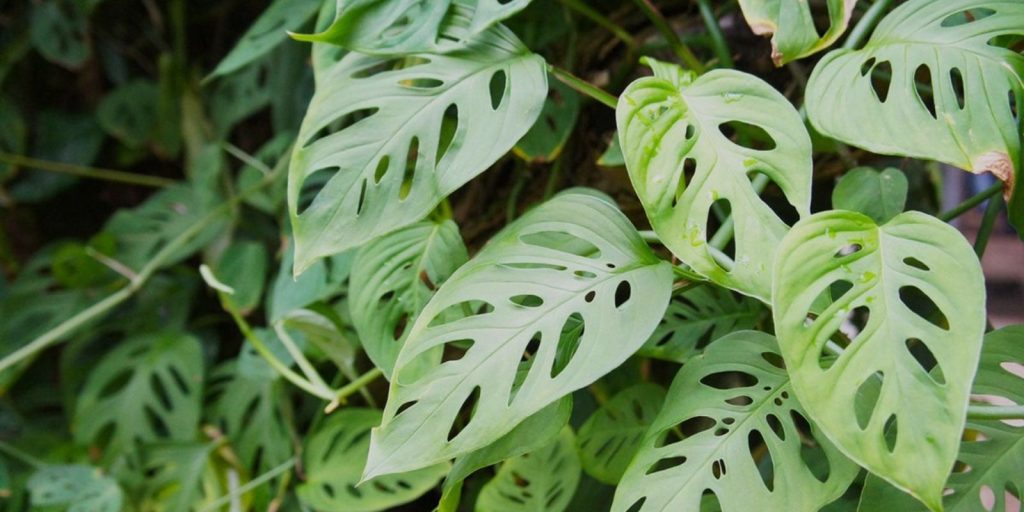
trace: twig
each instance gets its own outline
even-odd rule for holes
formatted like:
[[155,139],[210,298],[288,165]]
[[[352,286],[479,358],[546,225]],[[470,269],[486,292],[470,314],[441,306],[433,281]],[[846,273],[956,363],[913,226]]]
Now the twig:
[[81,177],[153,187],[166,187],[178,183],[173,180],[161,177],[144,175],[121,171],[83,166],[61,162],[42,160],[19,155],[0,152],[0,162],[16,166],[22,166],[44,171],[73,175]]

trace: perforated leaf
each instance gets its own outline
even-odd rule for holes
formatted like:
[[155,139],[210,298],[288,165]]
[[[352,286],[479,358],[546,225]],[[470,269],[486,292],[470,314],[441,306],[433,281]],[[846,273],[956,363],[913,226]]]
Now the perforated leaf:
[[213,471],[211,456],[217,446],[215,443],[171,442],[146,446],[143,452],[143,470],[146,477],[144,487],[146,501],[142,508],[146,510],[157,509],[168,512],[192,512],[203,501],[209,502],[211,493],[214,498],[227,493],[224,485],[215,478],[210,478]]
[[[626,218],[605,198],[582,191],[570,191],[540,205],[496,235],[483,250],[442,285],[415,322],[396,365],[383,422],[374,432],[366,474],[372,476],[423,467],[479,449],[509,432],[515,425],[555,400],[595,381],[631,356],[653,330],[668,304],[672,268],[652,253]],[[580,336],[562,336],[575,328],[583,331]],[[461,311],[465,314],[451,321],[449,311]],[[460,419],[460,409],[472,413],[471,419]],[[451,351],[442,365],[441,347]]]
[[475,511],[480,512],[504,511],[511,512],[561,512],[567,509],[579,483],[581,466],[575,448],[575,437],[569,427],[565,427],[558,436],[541,449],[505,461],[493,479],[484,486],[477,500]]
[[740,5],[744,16],[754,33],[759,35],[772,36],[772,59],[778,67],[791,61],[803,58],[818,52],[832,45],[846,30],[858,0],[828,0],[824,6],[827,10],[829,25],[824,33],[820,33],[815,24],[815,16],[821,16],[812,7],[812,2],[805,0],[740,0]]
[[549,78],[550,90],[539,118],[525,135],[518,141],[513,149],[516,154],[528,162],[535,163],[553,162],[560,154],[575,128],[581,104],[581,100],[579,94],[559,80],[553,80]]
[[903,211],[906,205],[909,184],[907,178],[901,170],[894,168],[888,168],[881,171],[866,167],[854,168],[842,176],[833,190],[832,201],[834,209],[857,211],[870,217],[877,223],[884,223]]
[[59,506],[68,512],[121,512],[124,499],[122,491],[115,480],[103,474],[99,469],[82,465],[61,465],[59,466],[45,466],[33,473],[26,484],[30,494],[30,501],[34,510],[49,507]]
[[[778,91],[754,76],[731,70],[716,70],[699,77],[674,65],[646,59],[655,75],[634,81],[621,96],[617,110],[619,136],[630,178],[657,235],[676,256],[699,273],[720,284],[765,301],[770,297],[772,254],[788,227],[758,196],[750,181],[753,174],[763,173],[780,186],[788,201],[802,216],[809,211],[811,172],[811,142],[798,113]],[[730,264],[717,261],[708,242],[712,238],[707,226],[714,203],[727,200],[735,221],[735,256]],[[741,131],[736,138],[747,146],[731,141],[722,130],[733,127]],[[763,146],[753,144],[745,132],[757,133],[764,132]]]
[[324,422],[308,440],[304,455],[307,478],[296,490],[302,502],[318,510],[340,512],[366,512],[387,510],[415,499],[436,485],[449,468],[449,464],[443,463],[413,472],[376,478],[357,485],[360,481],[361,462],[365,461],[368,448],[370,428],[380,423],[381,411],[356,408],[346,408],[326,418]]
[[276,0],[255,20],[239,41],[217,66],[210,76],[210,78],[231,73],[247,65],[264,56],[278,45],[288,40],[288,31],[299,30],[303,24],[310,20],[324,2],[317,0]]
[[582,465],[585,471],[594,478],[610,485],[617,484],[639,448],[649,427],[660,409],[665,396],[664,388],[652,383],[641,383],[628,388],[618,393],[591,415],[581,427],[577,437]]
[[359,335],[360,341],[370,359],[389,376],[411,326],[438,286],[445,282],[457,268],[469,259],[455,222],[449,221],[439,222],[422,222],[397,231],[372,242],[359,250],[353,264],[349,305],[353,323]]
[[[1012,0],[911,0],[899,6],[883,19],[864,48],[858,51],[838,50],[827,55],[816,67],[808,85],[805,101],[811,122],[821,133],[872,152],[938,160],[975,173],[992,172],[1008,184],[1008,190],[1021,188],[1014,175],[1019,168],[1020,134],[1011,104],[1024,105],[1024,56],[1005,46],[1016,36],[1024,35],[1024,3]],[[1018,226],[1024,225],[1024,197],[1015,191],[1011,206],[1011,217]]]
[[[845,454],[866,468],[912,494],[937,511],[941,506],[942,487],[955,460],[960,434],[964,424],[970,386],[977,365],[985,323],[985,291],[980,265],[970,246],[955,229],[930,216],[916,212],[903,213],[881,227],[860,213],[833,211],[815,215],[796,225],[778,249],[788,257],[777,261],[774,286],[774,320],[782,350],[797,395],[813,419]],[[833,364],[821,358],[826,343],[849,318],[864,326]],[[833,302],[812,321],[807,317],[816,298],[829,290],[847,290],[833,295]]]
[[529,52],[507,28],[496,26],[474,37],[465,49],[449,55],[420,54],[395,61],[352,52],[337,60],[324,57],[315,61],[329,69],[317,69],[317,89],[304,120],[289,171],[288,204],[296,240],[296,272],[300,272],[322,257],[334,254],[420,220],[446,196],[494,163],[530,128],[541,110],[547,90],[543,59]]
[[793,393],[790,380],[782,365],[777,342],[768,334],[751,331],[735,332],[709,347],[705,353],[686,364],[675,377],[662,410],[648,432],[639,451],[618,486],[612,511],[700,510],[706,490],[712,492],[722,510],[818,510],[844,493],[860,469],[842,455],[809,419]]

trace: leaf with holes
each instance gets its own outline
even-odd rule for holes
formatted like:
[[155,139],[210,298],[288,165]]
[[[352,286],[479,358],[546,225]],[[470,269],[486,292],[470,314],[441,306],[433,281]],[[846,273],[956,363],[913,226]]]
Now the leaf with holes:
[[683,363],[695,356],[710,343],[732,332],[753,328],[766,313],[760,302],[743,296],[738,297],[726,290],[702,285],[686,291],[675,297],[670,304],[665,316],[654,333],[638,353],[643,356]]
[[450,220],[442,222],[422,222],[397,231],[372,242],[360,249],[353,264],[349,305],[353,324],[359,335],[360,341],[370,359],[389,376],[411,325],[439,285],[449,278],[469,258],[456,224]]
[[540,112],[547,90],[543,59],[529,52],[507,28],[498,25],[476,36],[467,48],[449,55],[422,54],[401,59],[405,67],[385,58],[351,53],[336,61],[326,58],[320,61],[331,66],[317,71],[317,88],[302,126],[289,171],[288,204],[296,240],[295,273],[303,271],[316,260],[358,245],[424,218],[442,199],[491,165],[517,142],[533,123]]
[[575,447],[575,437],[569,427],[565,427],[558,436],[545,446],[529,453],[510,459],[503,464],[493,479],[484,485],[477,500],[475,510],[479,512],[506,511],[511,512],[561,512],[567,509],[579,483],[581,466]]
[[784,0],[739,0],[744,17],[754,33],[759,35],[772,36],[772,58],[777,66],[812,55],[832,45],[846,30],[858,0],[828,0],[826,5],[829,25],[824,33],[820,33],[814,21],[817,15],[812,7],[812,2]]
[[[647,59],[643,60],[654,69],[654,76],[634,81],[621,96],[617,110],[619,135],[630,178],[656,233],[674,255],[701,274],[722,285],[768,302],[770,295],[772,254],[788,227],[758,195],[750,179],[760,173],[777,183],[800,216],[809,211],[811,175],[811,142],[798,113],[780,93],[756,77],[732,70],[716,70],[699,77],[674,65]],[[710,244],[710,218],[715,205],[730,207],[735,221],[735,247],[733,261],[725,261]],[[725,135],[726,129],[736,129],[738,144]]]
[[30,501],[34,511],[46,507],[60,507],[68,512],[121,512],[124,499],[122,491],[115,480],[103,474],[99,469],[82,465],[63,465],[59,466],[44,466],[36,471],[27,481],[26,486],[30,494]]
[[79,442],[93,444],[109,438],[103,447],[105,456],[110,457],[132,450],[136,442],[144,443],[160,440],[192,440],[199,422],[203,368],[203,359],[199,341],[188,335],[165,332],[141,335],[118,344],[92,371],[78,399],[74,419],[74,434]]
[[213,470],[212,455],[217,447],[217,443],[170,442],[144,446],[143,452],[143,466],[142,471],[146,476],[143,487],[147,503],[142,506],[142,510],[159,510],[169,512],[189,512],[197,509],[200,502],[208,502],[211,494],[216,497],[229,491],[218,487],[228,487],[215,478],[211,478]]
[[807,87],[806,102],[811,123],[823,134],[873,152],[936,160],[976,173],[991,172],[1007,183],[1007,191],[1014,190],[1010,205],[1011,219],[1019,227],[1024,226],[1024,195],[1014,177],[1020,166],[1020,133],[1014,112],[1015,106],[1024,104],[1024,56],[1005,45],[1006,36],[1024,36],[1024,3],[1013,0],[913,0],[900,5],[881,22],[864,48],[857,51],[841,50],[830,53],[817,65]]
[[661,408],[666,393],[660,386],[650,383],[640,383],[618,393],[587,419],[578,432],[579,453],[584,470],[590,475],[601,482],[613,485],[617,484],[625,472],[627,467],[640,447],[648,428]]
[[549,79],[550,91],[540,116],[530,130],[518,141],[513,149],[517,156],[531,163],[551,162],[558,158],[576,125],[581,103],[578,93],[560,81]]
[[305,481],[298,486],[297,494],[302,502],[319,510],[342,512],[355,512],[387,510],[413,500],[434,487],[449,469],[449,465],[444,463],[407,473],[376,478],[360,483],[360,470],[368,452],[370,429],[380,422],[381,411],[356,408],[346,408],[326,418],[323,423],[309,439],[304,452]]
[[866,167],[854,168],[842,176],[833,190],[832,201],[834,209],[856,211],[871,217],[876,223],[884,224],[905,209],[909,184],[902,170],[890,168],[880,171]]
[[711,491],[723,510],[817,510],[841,496],[859,472],[858,467],[841,454],[811,422],[795,396],[775,339],[764,333],[744,331],[731,334],[708,348],[705,353],[686,364],[673,381],[664,406],[648,432],[639,451],[618,486],[612,511],[699,510],[705,491]]
[[[795,226],[778,250],[789,257],[777,261],[774,284],[774,319],[782,350],[799,399],[822,430],[850,459],[912,494],[936,511],[940,509],[944,481],[955,461],[960,434],[964,424],[970,386],[977,364],[986,321],[984,279],[972,248],[955,229],[930,216],[917,212],[902,213],[881,227],[860,213],[833,211],[809,217]],[[831,337],[850,319],[861,322],[861,330],[834,363],[821,357]],[[817,297],[838,287],[846,290],[812,321],[807,317]]]
[[298,30],[316,14],[323,2],[319,0],[275,0],[250,26],[240,40],[221,61],[207,79],[231,73],[259,59],[281,44],[288,40],[288,31]]
[[[417,319],[398,358],[382,425],[374,431],[366,475],[373,476],[424,467],[482,448],[509,432],[517,424],[557,399],[590,384],[622,363],[639,348],[656,326],[668,303],[671,284],[671,266],[655,257],[623,214],[606,198],[584,191],[569,191],[533,209],[490,240],[487,246],[443,284]],[[561,335],[575,329],[583,331],[580,336]],[[442,364],[441,347],[450,354]],[[462,312],[453,320],[450,312]]]

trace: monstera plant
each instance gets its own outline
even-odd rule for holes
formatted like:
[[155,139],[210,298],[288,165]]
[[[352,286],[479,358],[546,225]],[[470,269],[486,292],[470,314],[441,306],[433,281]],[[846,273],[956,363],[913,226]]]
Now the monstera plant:
[[[115,213],[96,236],[41,251],[0,289],[0,425],[0,506],[5,510],[583,511],[1020,510],[1024,480],[1024,326],[992,325],[981,262],[995,229],[1024,235],[1024,121],[1024,3],[1019,0],[791,0],[586,2],[579,0],[280,0],[239,27],[240,40],[201,81],[183,43],[187,25],[222,16],[238,25],[230,1],[195,21],[176,0],[166,8],[148,4],[156,33],[180,31],[158,63],[158,81],[126,80],[130,65],[108,63],[119,46],[98,43],[96,57],[121,85],[98,105],[98,127],[114,138],[116,162],[145,164],[145,151],[186,163],[183,180],[25,157],[24,122],[0,136],[0,185],[29,181],[13,174],[20,166],[164,188],[138,206]],[[68,69],[89,65],[96,2],[54,1],[31,7],[32,33],[20,43],[1,36],[0,66],[24,56],[31,40],[42,58]],[[958,207],[941,213],[942,168],[955,180],[986,174],[993,183]],[[951,222],[979,207],[973,244]],[[77,151],[98,158],[100,144],[75,135]],[[19,110],[0,102],[0,119],[21,120]],[[58,374],[60,393],[46,393]],[[32,196],[12,186],[16,201]]]

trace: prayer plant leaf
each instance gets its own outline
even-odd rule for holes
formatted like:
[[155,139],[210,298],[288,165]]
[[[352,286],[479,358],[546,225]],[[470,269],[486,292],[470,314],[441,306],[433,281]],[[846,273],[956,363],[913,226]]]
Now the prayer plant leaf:
[[383,423],[373,433],[366,478],[424,467],[477,450],[505,435],[522,421],[563,396],[588,385],[621,364],[641,346],[660,320],[668,303],[672,278],[671,266],[656,257],[622,213],[606,197],[578,189],[561,194],[529,212],[494,237],[484,249],[443,284],[418,317],[399,356],[393,376]]
[[33,510],[50,510],[44,507],[60,507],[68,512],[121,512],[124,499],[123,492],[114,479],[103,475],[99,469],[82,465],[60,465],[58,466],[45,466],[37,470],[27,481],[26,486],[30,494],[30,500]]
[[561,512],[567,509],[579,483],[581,466],[575,447],[575,437],[569,427],[565,427],[558,436],[541,448],[508,460],[500,468],[494,478],[484,486],[477,500],[475,511],[480,512],[504,511],[509,512]]
[[722,510],[818,510],[843,494],[860,469],[840,453],[808,418],[795,396],[774,337],[750,330],[730,334],[684,366],[675,377],[662,410],[648,432],[639,451],[618,486],[612,511],[702,510],[701,504],[707,490],[717,498]]
[[499,25],[472,37],[466,48],[448,55],[420,54],[394,60],[351,52],[337,60],[315,51],[315,61],[328,69],[317,69],[317,90],[307,111],[289,170],[288,204],[296,240],[295,271],[300,273],[318,259],[350,248],[415,222],[427,215],[442,199],[493,164],[522,137],[538,117],[548,92],[543,58],[533,54],[506,28]]
[[[912,494],[934,510],[940,510],[944,483],[954,463],[965,419],[970,387],[976,369],[986,321],[984,281],[976,254],[958,231],[946,224],[920,212],[903,213],[880,227],[861,213],[833,211],[815,215],[797,224],[779,247],[779,254],[789,255],[776,261],[773,310],[776,329],[797,396],[815,422],[844,453],[865,468]],[[855,321],[864,326],[835,361],[822,357],[826,344],[845,322]],[[812,320],[807,317],[818,296],[832,291],[834,301]]]
[[319,0],[275,0],[252,24],[239,41],[210,74],[209,78],[228,74],[240,69],[264,56],[280,44],[288,40],[288,31],[298,30],[317,13],[323,2]]
[[450,466],[444,463],[407,473],[376,478],[360,484],[360,472],[367,455],[370,429],[379,423],[382,414],[377,410],[354,408],[345,408],[327,417],[308,440],[304,455],[306,478],[298,487],[297,493],[302,502],[318,510],[338,512],[367,512],[387,510],[415,499],[435,486],[448,470]]
[[909,183],[903,172],[895,168],[890,168],[880,171],[867,167],[858,167],[844,174],[833,189],[832,200],[834,209],[856,211],[871,217],[875,222],[883,224],[902,212],[906,205]]
[[[789,202],[802,217],[809,211],[811,176],[811,142],[798,113],[780,93],[756,77],[733,70],[715,70],[700,77],[677,66],[648,59],[643,60],[654,69],[654,76],[642,78],[632,83],[621,96],[617,110],[619,136],[630,178],[656,234],[675,255],[697,272],[722,285],[767,302],[770,298],[772,254],[788,227],[758,195],[750,180],[759,172],[778,184]],[[718,261],[710,244],[709,219],[714,205],[729,206],[735,221],[735,256],[730,264]],[[736,130],[739,143],[731,140],[723,130]]]
[[601,482],[611,485],[617,484],[625,472],[627,467],[640,447],[646,433],[661,407],[665,396],[664,388],[652,383],[641,383],[621,391],[604,404],[583,424],[578,433],[579,452],[584,470],[590,475]]
[[866,45],[858,51],[838,50],[826,55],[816,67],[807,87],[806,103],[810,121],[822,134],[873,152],[941,161],[974,173],[991,172],[1004,181],[1011,192],[1010,219],[1019,228],[1024,226],[1024,193],[1020,192],[1022,180],[1014,180],[1020,166],[1020,129],[1014,114],[1014,105],[1024,105],[1024,55],[1006,46],[1024,33],[1024,3],[1013,0],[913,0],[902,4],[883,19]]
[[829,25],[825,33],[821,34],[815,24],[815,13],[810,1],[776,0],[739,0],[744,17],[754,33],[759,35],[772,36],[772,58],[777,66],[812,55],[832,45],[846,30],[858,0],[828,0],[826,5]]
[[359,249],[352,267],[349,304],[353,324],[368,356],[389,378],[409,329],[438,286],[447,280],[469,257],[455,223],[449,220],[441,222],[422,222],[399,230],[378,239]]

